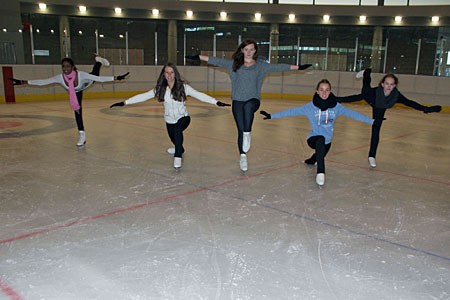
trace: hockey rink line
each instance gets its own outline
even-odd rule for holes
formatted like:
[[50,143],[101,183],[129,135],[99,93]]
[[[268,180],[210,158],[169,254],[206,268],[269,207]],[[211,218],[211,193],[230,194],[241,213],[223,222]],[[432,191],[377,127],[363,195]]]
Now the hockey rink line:
[[190,191],[168,196],[148,202],[138,204],[120,209],[115,210],[71,221],[64,224],[52,226],[21,235],[1,240],[0,239],[0,244],[6,244],[42,234],[71,227],[75,225],[82,224],[95,220],[111,216],[125,213],[146,207],[152,205],[167,202],[171,200],[205,191],[209,191],[218,192],[213,190],[215,188],[251,179],[251,178],[263,176],[263,175],[283,169],[291,168],[293,166],[298,164],[296,163],[283,166],[247,176],[242,176],[207,186],[198,188]]
[[1,279],[0,280],[0,289],[3,293],[5,295],[11,300],[23,300],[23,298],[11,287],[7,284]]
[[[149,206],[170,201],[185,196],[199,193],[205,191],[212,191],[218,193],[222,193],[214,190],[216,188],[262,176],[277,171],[294,167],[299,165],[299,163],[293,163],[274,168],[247,176],[240,176],[236,178],[228,180],[182,193],[168,196],[149,202],[143,203],[120,209],[87,217],[64,224],[41,229],[30,233],[6,239],[0,241],[0,244],[6,244],[57,230],[71,227],[75,225],[81,224],[100,219],[129,212]],[[254,203],[256,205],[262,207],[300,219],[336,229],[345,231],[355,235],[362,236],[374,240],[392,245],[415,252],[442,259],[450,262],[450,257],[441,255],[428,251],[419,249],[380,237],[340,226],[327,221],[311,217],[301,215],[287,211],[262,203],[233,196],[233,198],[241,201]],[[428,180],[412,176],[406,176],[420,180]],[[391,173],[397,176],[399,174]],[[436,183],[442,182],[432,181]]]

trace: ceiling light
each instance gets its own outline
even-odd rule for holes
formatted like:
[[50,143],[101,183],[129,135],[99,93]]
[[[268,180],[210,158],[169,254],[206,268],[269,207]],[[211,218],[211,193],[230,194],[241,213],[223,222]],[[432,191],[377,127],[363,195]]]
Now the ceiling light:
[[328,22],[330,19],[330,15],[323,15],[323,21]]
[[227,17],[227,12],[223,11],[220,12],[220,17],[225,18]]
[[439,16],[433,16],[432,18],[432,22],[435,23],[439,22],[440,19]]
[[395,18],[395,22],[398,23],[402,22],[402,17],[400,16],[396,16]]
[[365,15],[361,15],[359,18],[360,21],[362,22],[366,21],[367,17]]
[[115,9],[115,13],[117,14],[121,14],[122,13],[122,9],[120,7],[116,7]]
[[296,17],[295,14],[289,14],[288,18],[290,19],[288,20],[292,20],[290,21],[295,20]]
[[158,16],[159,14],[159,10],[157,9],[152,9],[152,15],[154,16]]
[[190,10],[186,11],[187,18],[188,17],[192,17],[193,15],[193,11],[191,10]]
[[257,12],[258,13],[255,13],[254,17],[255,15],[255,19],[260,20],[262,16],[261,13]]
[[45,3],[40,3],[38,4],[39,8],[39,9],[44,10],[46,10],[47,6]]
[[86,6],[81,6],[83,5],[79,6],[79,11],[82,12],[86,12],[87,8]]

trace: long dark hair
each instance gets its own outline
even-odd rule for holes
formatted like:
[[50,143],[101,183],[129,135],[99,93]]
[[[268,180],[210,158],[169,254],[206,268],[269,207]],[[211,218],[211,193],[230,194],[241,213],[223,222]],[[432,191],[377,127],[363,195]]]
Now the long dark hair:
[[77,69],[74,62],[71,58],[65,57],[67,58],[63,58],[61,62],[61,66],[62,66],[64,62],[68,62],[73,68],[74,70],[78,70]]
[[175,80],[174,85],[172,89],[172,96],[174,100],[182,102],[186,100],[186,96],[184,86],[185,81],[181,79],[181,76],[176,66],[172,63],[168,63],[164,65],[159,76],[155,89],[155,96],[159,102],[164,102],[164,97],[168,83],[165,77],[165,67],[169,67],[173,69],[175,76]]
[[258,53],[258,49],[256,41],[248,39],[243,42],[242,42],[232,55],[233,63],[233,64],[232,68],[235,73],[244,63],[244,54],[242,53],[242,49],[246,47],[247,45],[252,44],[254,45],[256,51],[255,52],[253,56],[253,59],[257,60]]

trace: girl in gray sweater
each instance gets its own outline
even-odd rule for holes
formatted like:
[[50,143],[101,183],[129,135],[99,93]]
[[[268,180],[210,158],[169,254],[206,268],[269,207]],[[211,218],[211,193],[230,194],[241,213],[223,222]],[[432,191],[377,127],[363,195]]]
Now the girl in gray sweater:
[[281,72],[293,70],[303,70],[311,66],[310,64],[304,65],[272,64],[258,58],[258,49],[255,40],[246,40],[240,44],[232,56],[232,60],[210,57],[202,55],[188,56],[189,59],[199,59],[207,62],[210,64],[225,68],[231,77],[232,93],[232,111],[238,131],[238,147],[240,154],[240,169],[244,172],[248,171],[248,166],[246,153],[250,150],[252,125],[254,118],[254,113],[259,109],[261,97],[261,90],[263,81],[266,74],[270,72]]

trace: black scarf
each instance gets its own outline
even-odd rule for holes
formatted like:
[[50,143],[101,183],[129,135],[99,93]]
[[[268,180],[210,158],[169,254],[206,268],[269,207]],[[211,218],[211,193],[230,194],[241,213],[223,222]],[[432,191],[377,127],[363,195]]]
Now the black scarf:
[[321,111],[326,111],[327,109],[335,107],[337,104],[336,96],[332,93],[330,93],[329,97],[326,99],[325,100],[320,97],[316,92],[313,97],[313,104],[317,107],[321,109]]
[[396,103],[399,97],[399,93],[396,87],[393,89],[391,93],[387,96],[384,95],[384,91],[383,87],[377,87],[376,92],[375,107],[380,108],[389,108],[393,107]]

